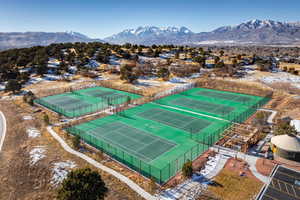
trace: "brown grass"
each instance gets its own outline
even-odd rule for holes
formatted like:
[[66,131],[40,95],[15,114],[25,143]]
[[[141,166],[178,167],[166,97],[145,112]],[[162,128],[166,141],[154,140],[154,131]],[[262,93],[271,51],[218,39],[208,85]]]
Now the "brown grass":
[[[16,104],[11,101],[4,102],[0,101],[0,108],[4,113],[7,119],[8,125],[8,129],[3,148],[3,150],[0,155],[0,200],[15,199],[34,200],[55,199],[56,193],[56,188],[52,186],[51,182],[53,163],[57,162],[70,160],[75,162],[78,168],[86,167],[90,167],[100,173],[109,190],[108,195],[106,199],[111,199],[116,200],[120,199],[131,200],[138,200],[143,199],[128,187],[128,186],[109,174],[95,168],[84,161],[64,151],[45,129],[45,125],[41,119],[41,113],[32,113],[28,107],[20,101],[14,101],[18,104]],[[36,146],[44,146],[46,149],[46,157],[33,166],[29,166],[29,152]],[[26,131],[27,127],[36,127],[42,132],[41,136],[37,138],[28,138]],[[34,116],[34,120],[22,120],[22,116],[29,115]]]
[[214,179],[218,186],[209,186],[209,190],[215,194],[218,197],[224,200],[231,200],[252,199],[259,191],[262,186],[262,183],[254,179],[247,177],[242,177],[231,171],[227,169],[223,169],[218,176]]

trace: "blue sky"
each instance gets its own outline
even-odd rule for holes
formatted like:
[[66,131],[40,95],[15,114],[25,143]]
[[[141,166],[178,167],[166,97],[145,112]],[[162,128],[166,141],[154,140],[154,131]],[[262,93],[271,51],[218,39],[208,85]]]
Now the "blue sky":
[[80,32],[94,38],[102,38],[121,31],[128,28],[135,28],[139,26],[151,25],[160,26],[186,26],[195,32],[210,31],[218,27],[226,25],[234,25],[252,19],[269,19],[283,21],[300,21],[300,0],[203,0],[117,0],[112,1],[92,0],[0,0],[0,32],[23,31],[39,31],[58,32],[70,30]]

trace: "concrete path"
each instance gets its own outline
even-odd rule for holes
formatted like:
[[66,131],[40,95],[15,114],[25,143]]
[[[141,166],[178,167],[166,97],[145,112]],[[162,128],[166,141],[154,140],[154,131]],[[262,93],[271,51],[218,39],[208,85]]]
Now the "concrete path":
[[6,119],[3,113],[0,111],[0,152],[1,152],[5,137],[6,133]]
[[227,161],[230,157],[227,156],[222,154],[219,154],[220,157],[215,168],[209,173],[205,176],[208,179],[212,179],[213,177],[217,176],[224,167]]
[[107,167],[103,165],[91,158],[80,152],[76,151],[69,146],[68,145],[52,128],[52,126],[48,126],[47,129],[49,133],[53,136],[53,138],[57,140],[64,149],[66,151],[74,155],[83,159],[94,166],[114,176],[126,184],[133,190],[136,192],[145,199],[148,200],[156,200],[158,199],[147,192],[138,185],[131,180],[130,179],[114,170]]
[[240,159],[244,160],[249,164],[249,168],[255,177],[257,178],[264,183],[268,183],[269,178],[259,173],[256,168],[256,164],[258,157],[250,155],[240,152],[234,151],[234,150],[223,147],[217,146],[213,146],[215,147],[211,147],[211,149],[225,156],[232,157],[236,157]]
[[277,113],[278,112],[270,109],[265,109],[261,108],[263,109],[258,109],[258,110],[267,112],[271,112],[271,114],[268,118],[267,120],[268,124],[271,124],[269,125],[273,124],[274,120],[274,116],[275,117]]

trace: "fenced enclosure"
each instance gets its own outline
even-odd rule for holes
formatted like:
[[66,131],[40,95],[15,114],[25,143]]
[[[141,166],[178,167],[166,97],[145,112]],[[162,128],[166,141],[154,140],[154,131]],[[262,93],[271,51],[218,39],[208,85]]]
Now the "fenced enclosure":
[[203,114],[210,116],[216,117],[233,122],[240,123],[244,121],[255,112],[259,108],[265,104],[270,100],[270,96],[263,97],[230,92],[221,91],[203,88],[195,88],[173,95],[159,99],[155,101],[156,103],[169,106]]
[[112,106],[119,105],[125,103],[132,103],[141,96],[129,93],[108,88],[98,87],[94,87],[65,93],[63,94],[55,95],[37,99],[34,102],[50,109],[54,111],[67,117],[76,117],[84,115],[98,111],[104,110]]
[[[226,121],[221,121],[166,108],[152,103],[148,103],[127,110],[123,113],[109,116],[67,128],[66,130],[74,135],[78,135],[87,143],[101,150],[147,177],[154,178],[157,182],[161,184],[167,181],[179,171],[187,160],[194,160],[211,146],[215,142],[216,142],[224,129],[231,124]],[[215,133],[214,137],[209,136],[210,133]],[[207,137],[201,136],[208,133]]]
[[[201,88],[195,88],[176,94],[158,99],[153,102],[148,103],[134,107],[119,113],[87,122],[74,126],[65,129],[73,135],[78,135],[87,143],[101,150],[122,163],[145,176],[154,179],[161,184],[165,183],[179,171],[187,160],[194,160],[222,137],[222,133],[236,123],[242,122],[249,118],[257,109],[269,101],[270,97],[262,97],[214,90]],[[104,95],[114,95],[108,92],[104,94],[99,91],[85,91],[83,95],[89,95],[100,99]]]

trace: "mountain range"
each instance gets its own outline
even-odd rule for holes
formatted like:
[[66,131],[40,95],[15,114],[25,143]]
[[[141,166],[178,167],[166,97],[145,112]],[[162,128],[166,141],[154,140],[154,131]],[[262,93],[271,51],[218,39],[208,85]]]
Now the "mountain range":
[[92,39],[80,33],[69,31],[71,32],[0,32],[0,49],[19,48],[35,46],[41,45],[44,46],[54,43],[81,42],[85,42],[102,41],[97,39]]
[[77,42],[90,42],[97,41],[118,44],[130,43],[147,45],[158,44],[193,45],[244,45],[255,44],[259,45],[270,44],[278,44],[291,45],[300,44],[300,22],[281,22],[270,20],[258,20],[256,19],[233,26],[224,26],[216,29],[210,32],[204,32],[196,33],[185,27],[163,27],[149,26],[139,27],[135,29],[127,29],[119,33],[113,35],[102,40],[98,39],[93,39],[80,33],[74,32],[22,32],[0,32],[0,49],[27,47],[39,45],[48,45],[52,43]]
[[105,41],[112,43],[122,44],[127,42],[132,43],[148,45],[155,44],[169,44],[186,45],[209,44],[287,44],[300,43],[300,22],[292,23],[280,22],[269,20],[252,20],[235,26],[224,26],[216,29],[210,32],[205,32],[195,33],[185,27],[178,28],[174,27],[160,28],[152,26],[139,27],[136,29],[128,29],[121,32],[110,37],[104,38]]

